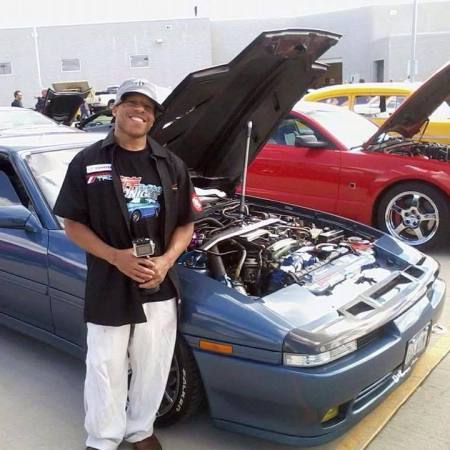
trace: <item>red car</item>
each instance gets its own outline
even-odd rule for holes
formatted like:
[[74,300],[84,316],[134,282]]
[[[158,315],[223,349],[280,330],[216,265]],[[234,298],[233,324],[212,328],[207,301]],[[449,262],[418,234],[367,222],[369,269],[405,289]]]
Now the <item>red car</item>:
[[425,123],[428,117],[450,94],[450,62],[426,82],[379,128],[368,120],[346,109],[319,103],[299,102],[278,127],[249,169],[247,184],[248,194],[260,197],[269,198],[334,213],[368,224],[377,226],[403,241],[422,248],[436,246],[448,241],[450,226],[450,146],[416,141],[411,139]]

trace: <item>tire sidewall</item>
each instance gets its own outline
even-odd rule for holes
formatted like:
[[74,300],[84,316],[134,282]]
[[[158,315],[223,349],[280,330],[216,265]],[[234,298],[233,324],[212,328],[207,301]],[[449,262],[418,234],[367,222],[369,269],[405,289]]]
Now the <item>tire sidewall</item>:
[[178,337],[175,348],[174,357],[177,361],[179,370],[179,380],[180,385],[178,391],[177,396],[171,409],[163,415],[156,418],[155,423],[156,426],[166,426],[174,424],[190,414],[190,403],[194,394],[194,377],[198,376],[192,365],[192,358],[186,345],[180,337]]

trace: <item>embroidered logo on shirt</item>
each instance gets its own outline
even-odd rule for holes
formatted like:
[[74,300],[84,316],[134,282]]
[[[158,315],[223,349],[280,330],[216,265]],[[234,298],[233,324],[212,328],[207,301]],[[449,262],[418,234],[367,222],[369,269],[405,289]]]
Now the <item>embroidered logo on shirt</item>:
[[112,179],[111,168],[111,164],[98,164],[94,165],[90,165],[86,167],[86,180],[87,184],[92,184],[96,182],[107,181],[111,181]]
[[86,166],[86,173],[89,174],[99,172],[109,172],[112,170],[111,165],[112,164],[94,164],[96,165],[92,165]]

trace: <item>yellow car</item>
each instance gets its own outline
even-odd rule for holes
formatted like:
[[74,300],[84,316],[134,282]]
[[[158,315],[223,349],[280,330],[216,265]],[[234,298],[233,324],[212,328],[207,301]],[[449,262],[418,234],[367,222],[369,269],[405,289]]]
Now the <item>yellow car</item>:
[[[422,83],[408,83],[362,83],[334,85],[312,91],[303,97],[303,100],[321,102],[345,107],[368,118],[378,125],[382,124],[397,108],[407,97],[419,87]],[[414,136],[417,140],[423,135],[423,140],[441,143],[450,144],[450,107],[448,98],[431,115],[429,123],[425,123],[420,132]]]

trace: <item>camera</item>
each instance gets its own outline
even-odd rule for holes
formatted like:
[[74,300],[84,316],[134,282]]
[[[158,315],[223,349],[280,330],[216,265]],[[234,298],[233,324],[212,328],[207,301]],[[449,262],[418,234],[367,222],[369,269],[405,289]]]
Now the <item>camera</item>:
[[154,241],[149,238],[138,238],[140,239],[135,239],[132,241],[133,251],[134,256],[139,257],[153,256],[155,249],[155,245]]

